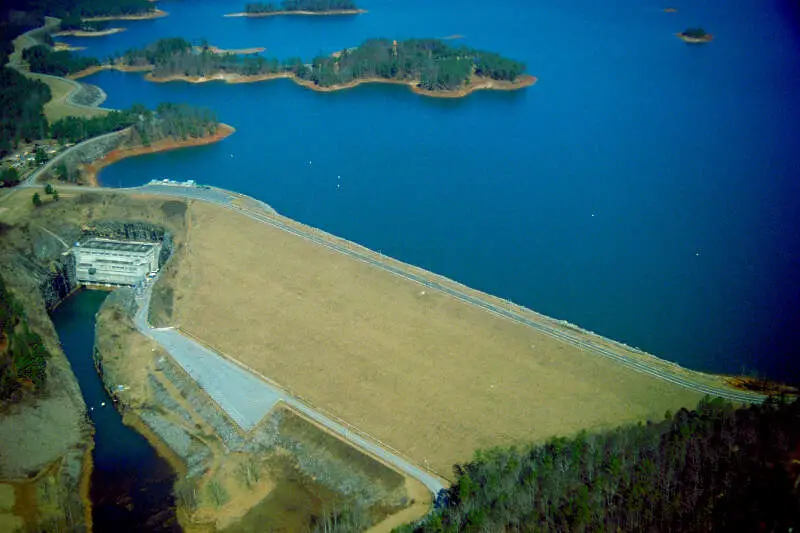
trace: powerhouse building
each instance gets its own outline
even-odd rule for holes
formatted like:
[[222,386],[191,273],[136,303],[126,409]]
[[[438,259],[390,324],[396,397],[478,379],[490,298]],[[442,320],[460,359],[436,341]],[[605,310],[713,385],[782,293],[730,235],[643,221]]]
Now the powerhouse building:
[[75,259],[76,279],[78,284],[92,284],[135,285],[140,282],[150,273],[158,270],[161,247],[161,243],[154,242],[119,241],[107,239],[93,238],[77,244],[72,250]]

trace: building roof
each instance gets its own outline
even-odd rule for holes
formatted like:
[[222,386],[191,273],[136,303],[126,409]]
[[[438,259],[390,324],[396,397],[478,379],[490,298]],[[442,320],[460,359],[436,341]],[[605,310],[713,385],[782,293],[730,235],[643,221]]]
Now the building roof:
[[146,252],[153,248],[158,243],[147,242],[125,241],[117,241],[102,239],[90,239],[80,244],[80,249],[93,250],[115,251],[124,252]]

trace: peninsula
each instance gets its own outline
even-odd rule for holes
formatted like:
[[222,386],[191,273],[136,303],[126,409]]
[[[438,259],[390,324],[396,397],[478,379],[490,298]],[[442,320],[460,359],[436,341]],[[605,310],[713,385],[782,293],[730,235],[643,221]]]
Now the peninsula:
[[[536,82],[536,77],[524,74],[525,64],[493,53],[462,47],[453,47],[437,39],[414,39],[403,41],[380,39],[367,40],[358,47],[350,48],[329,56],[318,56],[308,65],[298,57],[282,61],[260,56],[243,57],[231,54],[221,55],[205,48],[197,49],[184,39],[172,38],[161,40],[142,49],[132,49],[115,62],[104,67],[123,70],[148,69],[147,79],[154,82],[183,81],[198,83],[217,80],[232,83],[243,83],[288,78],[301,85],[316,91],[327,92],[351,88],[364,83],[385,83],[406,85],[419,94],[438,97],[461,97],[480,89],[513,90],[531,86]],[[83,72],[73,72],[72,78],[82,77]],[[88,69],[85,75],[96,70]]]
[[685,42],[691,44],[699,44],[711,42],[713,39],[713,35],[706,33],[703,29],[698,27],[699,28],[690,28],[682,32],[675,34]]
[[[126,31],[126,28],[114,27],[100,30],[74,29],[63,30],[53,34],[55,36],[91,37],[99,37],[106,36]],[[67,48],[56,49],[56,51],[71,50]]]
[[128,13],[115,15],[99,16],[84,18],[83,21],[95,22],[116,21],[123,20],[127,21],[140,20],[147,20],[165,17],[168,13],[159,9],[153,9],[145,12],[133,13]]
[[286,15],[322,16],[329,15],[355,15],[366,13],[366,10],[359,9],[352,0],[284,0],[278,5],[271,2],[246,3],[244,12],[233,13],[224,15],[226,17],[262,17]]
[[86,163],[82,157],[73,158],[69,157],[54,162],[44,174],[64,182],[97,186],[97,175],[100,170],[111,163],[133,156],[208,144],[220,141],[236,131],[233,127],[218,122],[213,113],[206,109],[179,104],[161,103],[153,111],[137,104],[127,110],[114,110],[103,116],[89,118],[69,117],[56,121],[50,126],[49,136],[61,144],[76,143],[114,133],[115,137],[102,157]]

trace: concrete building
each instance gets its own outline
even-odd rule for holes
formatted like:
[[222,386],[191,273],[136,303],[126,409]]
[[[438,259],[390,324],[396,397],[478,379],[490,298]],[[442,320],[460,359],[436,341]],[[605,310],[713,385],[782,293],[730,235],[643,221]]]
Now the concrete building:
[[134,285],[142,281],[149,273],[157,270],[162,243],[153,242],[119,241],[107,239],[93,238],[77,244],[72,250],[75,260],[76,280],[77,284],[93,284]]

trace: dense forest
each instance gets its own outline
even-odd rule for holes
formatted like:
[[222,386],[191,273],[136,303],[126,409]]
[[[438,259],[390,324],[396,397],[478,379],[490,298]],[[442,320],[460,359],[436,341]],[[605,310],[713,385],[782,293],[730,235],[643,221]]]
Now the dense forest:
[[348,10],[354,10],[358,9],[355,3],[351,0],[284,0],[277,4],[271,2],[263,3],[247,3],[245,6],[245,13],[269,13],[285,11],[298,11],[321,12]]
[[46,382],[46,366],[50,355],[41,338],[37,333],[30,331],[21,305],[8,290],[2,277],[0,277],[0,404],[17,398],[23,387],[27,385],[38,391],[42,389]]
[[179,38],[161,40],[143,49],[129,50],[121,60],[128,65],[154,65],[153,77],[167,77],[172,75],[193,76],[207,76],[220,73],[255,75],[291,72],[299,78],[323,87],[348,83],[358,79],[377,78],[417,82],[424,89],[433,91],[458,89],[469,83],[472,75],[499,80],[513,81],[524,72],[525,64],[495,54],[462,47],[451,47],[437,39],[415,39],[399,42],[382,39],[372,39],[355,48],[346,50],[335,56],[318,56],[309,66],[296,57],[283,62],[258,56],[214,55],[206,50],[196,51],[187,40]]
[[7,154],[21,141],[29,141],[42,138],[46,135],[48,124],[43,112],[43,106],[51,99],[51,93],[48,86],[37,80],[30,80],[12,68],[2,66],[0,70],[0,108],[2,112],[0,116],[0,156]]
[[[50,126],[50,137],[62,143],[77,143],[87,139],[127,128],[132,126],[143,144],[148,145],[153,142],[169,137],[182,140],[189,138],[199,138],[216,133],[219,124],[214,114],[208,109],[162,102],[153,112],[140,104],[133,105],[129,110],[113,111],[105,115],[90,118],[78,117],[66,117],[57,121]],[[58,178],[73,181],[78,177],[63,168],[59,168],[56,173]]]
[[54,51],[49,47],[45,45],[38,45],[23,50],[22,56],[24,60],[28,62],[32,72],[48,74],[59,76],[65,76],[100,64],[98,60],[94,58],[79,56],[68,51]]
[[580,434],[571,438],[555,438],[544,444],[524,448],[496,449],[477,454],[473,462],[453,468],[458,481],[439,500],[439,509],[421,523],[404,528],[404,532],[507,531],[789,531],[800,526],[800,401],[789,403],[770,400],[766,404],[737,409],[722,400],[706,398],[693,412],[683,409],[659,423],[622,427],[602,434]]
[[102,21],[85,21],[77,13],[70,13],[61,18],[60,29],[63,30],[80,30],[89,32],[103,30],[109,27],[108,22]]

